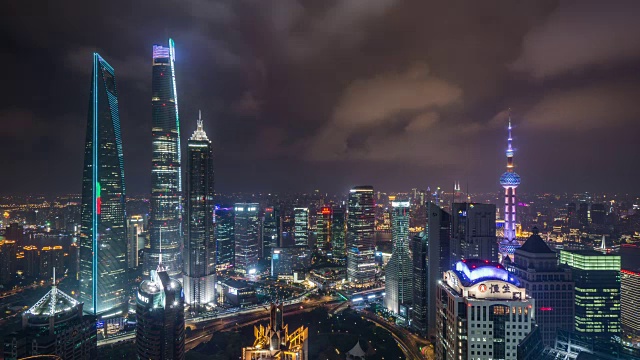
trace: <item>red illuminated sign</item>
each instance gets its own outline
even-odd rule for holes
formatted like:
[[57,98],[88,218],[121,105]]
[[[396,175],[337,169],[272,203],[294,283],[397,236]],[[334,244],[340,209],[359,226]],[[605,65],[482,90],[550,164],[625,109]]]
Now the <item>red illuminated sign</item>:
[[321,213],[324,215],[330,214],[331,212],[331,208],[327,207],[324,207],[321,209]]

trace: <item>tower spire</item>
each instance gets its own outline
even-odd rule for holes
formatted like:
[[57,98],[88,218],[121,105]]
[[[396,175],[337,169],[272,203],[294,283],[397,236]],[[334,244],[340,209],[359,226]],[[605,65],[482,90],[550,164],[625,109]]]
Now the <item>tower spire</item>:
[[204,131],[203,128],[203,122],[201,116],[201,110],[199,110],[199,116],[197,122],[197,131]]

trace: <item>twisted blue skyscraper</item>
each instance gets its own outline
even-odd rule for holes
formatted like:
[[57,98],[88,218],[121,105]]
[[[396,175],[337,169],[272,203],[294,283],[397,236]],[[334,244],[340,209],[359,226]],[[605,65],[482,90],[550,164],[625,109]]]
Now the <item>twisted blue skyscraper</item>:
[[175,46],[173,40],[169,38],[169,47],[153,45],[152,97],[152,182],[149,225],[150,235],[150,247],[145,254],[143,273],[146,275],[158,265],[160,256],[162,256],[161,262],[171,278],[180,275],[182,270],[182,261],[181,252],[183,244],[182,237],[182,193],[180,127],[179,121],[175,74]]

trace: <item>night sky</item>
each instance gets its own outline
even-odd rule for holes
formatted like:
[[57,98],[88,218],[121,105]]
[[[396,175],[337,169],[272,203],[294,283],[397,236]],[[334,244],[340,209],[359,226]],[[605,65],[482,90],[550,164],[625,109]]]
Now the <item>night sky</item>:
[[214,1],[210,0],[63,1],[51,2],[10,1],[4,4],[0,17],[2,80],[0,107],[0,194],[59,194],[80,192],[91,72],[91,53],[97,51],[115,68],[118,87],[128,194],[147,194],[150,190],[151,148],[151,54],[153,43],[166,44],[169,35],[176,41],[176,73],[183,146],[195,127],[198,109],[202,110],[205,128],[215,147],[216,191],[321,191],[344,192],[353,185],[370,184],[381,190],[398,191],[438,185],[449,188],[455,179],[474,192],[499,190],[498,178],[505,168],[507,109],[512,108],[516,170],[522,177],[522,192],[635,192],[640,174],[640,20],[640,1],[513,1],[337,0],[333,1],[257,0]]

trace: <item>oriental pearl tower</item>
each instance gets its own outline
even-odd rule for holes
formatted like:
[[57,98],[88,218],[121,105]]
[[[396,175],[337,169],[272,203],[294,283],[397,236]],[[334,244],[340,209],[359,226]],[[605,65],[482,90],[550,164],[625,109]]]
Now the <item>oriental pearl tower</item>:
[[506,151],[507,161],[507,171],[500,176],[500,183],[505,190],[504,230],[504,237],[499,246],[499,250],[503,262],[508,258],[512,261],[515,250],[521,246],[516,239],[516,189],[521,181],[520,176],[514,171],[513,158],[514,151],[512,147],[512,132],[511,117],[509,112],[508,133],[508,146]]

